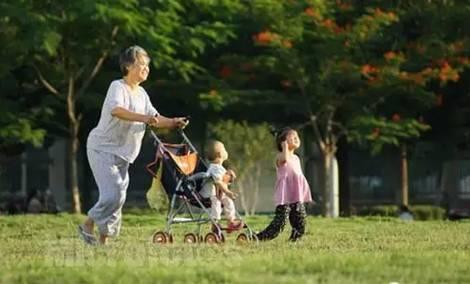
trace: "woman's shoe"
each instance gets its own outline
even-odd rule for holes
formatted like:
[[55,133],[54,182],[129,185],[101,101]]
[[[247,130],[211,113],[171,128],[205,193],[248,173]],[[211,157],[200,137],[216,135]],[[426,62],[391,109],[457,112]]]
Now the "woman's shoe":
[[87,233],[84,229],[82,225],[78,225],[78,232],[79,236],[86,244],[91,245],[95,245],[97,244],[97,240],[95,236],[93,234]]

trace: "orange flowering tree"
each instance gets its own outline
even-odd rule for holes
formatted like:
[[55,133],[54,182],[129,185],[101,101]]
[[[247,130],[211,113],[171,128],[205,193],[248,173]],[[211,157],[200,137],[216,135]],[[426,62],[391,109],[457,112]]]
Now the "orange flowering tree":
[[[406,141],[417,138],[431,127],[424,121],[428,110],[443,103],[441,88],[459,81],[463,72],[468,66],[467,42],[458,30],[452,35],[450,27],[465,21],[464,13],[459,13],[459,4],[452,1],[434,1],[417,5],[414,1],[376,1],[367,5],[361,1],[279,1],[255,0],[250,2],[242,18],[243,25],[239,29],[239,39],[232,51],[223,53],[219,58],[219,77],[212,80],[219,90],[218,97],[219,107],[250,101],[257,107],[262,104],[266,107],[273,106],[273,113],[285,120],[311,125],[324,159],[323,213],[327,216],[338,216],[338,210],[335,172],[337,141],[344,134],[349,140],[371,147],[373,152],[379,152],[384,145],[406,145]],[[217,99],[208,94],[201,99]],[[262,112],[255,112],[258,117],[262,117]]]

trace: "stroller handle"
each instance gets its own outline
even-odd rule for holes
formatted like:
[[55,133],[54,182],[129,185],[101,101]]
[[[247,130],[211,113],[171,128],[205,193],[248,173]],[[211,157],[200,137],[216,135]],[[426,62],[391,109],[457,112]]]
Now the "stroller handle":
[[[192,152],[197,154],[198,152],[197,150],[190,140],[186,135],[183,129],[181,128],[176,128],[177,131],[181,136],[183,138],[185,142],[190,148]],[[148,128],[150,129],[150,132],[156,143],[155,142],[155,146],[157,144],[162,145],[163,143],[160,138],[156,135],[155,131],[152,128]],[[204,163],[205,165],[205,162]]]
[[[187,136],[186,135],[183,129],[184,128],[177,128],[176,131],[180,134],[184,141],[189,147],[193,153],[198,154],[198,151]],[[154,145],[162,145],[164,144],[161,139],[157,136],[154,130],[155,129],[149,128],[150,130],[150,132],[155,141]],[[206,168],[208,167],[207,163],[203,159],[199,160],[204,164]],[[187,116],[186,118],[188,119],[191,117]]]
[[[185,131],[181,128],[178,128],[177,131],[182,137],[187,144],[188,144],[193,152],[198,153],[197,149],[194,146],[184,132]],[[156,135],[155,131],[151,128],[149,128],[150,130],[150,132],[156,143],[160,144],[164,144],[163,143],[160,138]]]

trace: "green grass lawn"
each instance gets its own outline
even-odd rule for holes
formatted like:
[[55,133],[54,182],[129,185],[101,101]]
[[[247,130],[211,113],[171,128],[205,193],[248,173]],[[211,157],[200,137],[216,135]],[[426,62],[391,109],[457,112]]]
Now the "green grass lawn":
[[[150,240],[154,231],[163,228],[164,221],[161,216],[125,214],[121,236],[105,247],[88,247],[77,238],[76,226],[85,216],[64,215],[54,216],[40,215],[0,216],[0,283],[393,283],[470,283],[470,222],[431,221],[406,223],[395,219],[364,218],[338,219],[334,220],[309,217],[306,237],[301,242],[293,244],[287,242],[288,229],[274,241],[244,245],[237,245],[234,239],[237,235],[230,235],[224,245],[182,244],[183,232],[188,232],[191,227],[181,227],[175,231],[175,243],[163,246],[153,245]],[[260,230],[270,221],[269,216],[257,216],[245,220],[256,230]]]

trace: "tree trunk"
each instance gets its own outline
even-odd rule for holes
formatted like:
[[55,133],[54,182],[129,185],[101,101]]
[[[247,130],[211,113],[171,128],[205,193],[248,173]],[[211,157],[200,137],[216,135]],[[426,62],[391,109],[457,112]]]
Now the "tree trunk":
[[253,197],[251,206],[250,215],[254,215],[256,211],[256,207],[258,202],[259,193],[260,185],[260,180],[262,169],[261,165],[257,164],[253,181]]
[[338,173],[338,164],[335,155],[334,151],[331,151],[328,146],[323,152],[324,156],[323,162],[324,164],[324,185],[323,202],[323,206],[322,210],[325,217],[335,218],[339,216],[339,190],[338,186],[339,182]]
[[340,214],[342,216],[351,216],[351,197],[349,181],[349,174],[348,145],[347,138],[343,138],[339,140],[340,145],[338,148],[337,156],[338,162],[338,168],[342,170],[339,173],[339,192]]
[[27,182],[28,178],[28,166],[27,168],[28,162],[28,156],[26,151],[24,151],[21,155],[21,194],[26,198],[28,195],[28,186]]
[[405,143],[401,147],[401,159],[400,157],[401,165],[401,192],[400,197],[401,204],[399,205],[404,205],[408,206],[408,169],[407,152],[407,148]]
[[75,110],[75,99],[74,80],[73,75],[69,75],[69,80],[67,98],[67,113],[69,121],[69,157],[68,161],[69,165],[68,169],[70,170],[69,176],[70,178],[70,186],[72,193],[72,207],[73,213],[81,214],[81,210],[80,193],[78,183],[78,168],[77,163],[79,144],[79,140],[78,135],[80,124],[80,120],[77,116]]
[[248,216],[249,214],[249,207],[247,203],[245,194],[244,185],[243,185],[245,181],[244,180],[243,178],[239,178],[237,181],[237,187],[239,192],[240,202],[245,214],[245,216]]
[[[69,158],[70,180],[70,186],[72,190],[72,205],[73,213],[81,214],[81,208],[80,193],[78,183],[78,169],[77,160],[79,144],[79,138],[75,135],[71,134],[69,138],[70,148]],[[78,128],[78,125],[74,126],[71,125],[71,128]]]
[[[245,179],[245,188],[248,188],[248,191],[246,196],[250,196],[247,198],[246,199],[246,204],[247,210],[245,213],[246,216],[250,216],[252,214],[252,210],[253,194],[254,182],[254,178],[253,174],[249,174]],[[249,172],[252,173],[252,171]]]

